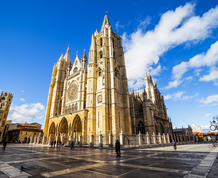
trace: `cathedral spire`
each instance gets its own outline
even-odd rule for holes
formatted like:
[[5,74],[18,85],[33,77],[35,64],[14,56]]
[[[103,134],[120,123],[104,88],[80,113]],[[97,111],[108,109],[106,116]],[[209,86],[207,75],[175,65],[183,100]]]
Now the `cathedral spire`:
[[[107,24],[110,25],[110,23],[106,12],[104,17],[104,20],[103,20],[102,26],[101,26],[101,30],[100,30],[101,33],[103,31],[104,27]],[[107,11],[106,11],[107,12]]]
[[67,63],[71,63],[71,59],[69,53],[70,49],[69,51],[69,47],[68,45],[67,51],[64,57],[64,58]]

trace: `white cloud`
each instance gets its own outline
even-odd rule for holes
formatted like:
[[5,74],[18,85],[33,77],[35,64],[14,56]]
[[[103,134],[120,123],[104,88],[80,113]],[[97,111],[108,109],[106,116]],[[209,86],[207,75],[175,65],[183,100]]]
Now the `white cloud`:
[[216,82],[216,81],[218,78],[218,68],[216,68],[215,66],[211,68],[208,75],[205,75],[198,80],[201,81],[206,81],[207,82],[212,81]]
[[[212,65],[215,65],[217,62],[218,64],[218,41],[213,44],[212,44],[210,48],[207,52],[206,54],[202,53],[197,55],[192,58],[187,62],[182,62],[179,64],[173,67],[173,72],[172,70],[174,82],[169,82],[168,86],[165,88],[171,88],[176,87],[170,84],[181,79],[184,73],[193,68],[198,68],[206,66],[211,67],[210,72],[209,70],[209,75],[205,75],[198,80],[201,81],[214,81],[214,85],[215,84],[217,83],[218,75],[218,68]],[[195,70],[196,76],[199,76],[200,74],[200,70]],[[178,86],[177,84],[176,88]]]
[[120,22],[118,20],[115,25],[116,30],[118,31],[119,28],[124,29],[125,26],[118,23]]
[[213,116],[211,115],[213,114],[210,113],[206,114],[206,117]]
[[209,129],[210,129],[210,125],[206,125],[208,126],[201,126],[202,130]]
[[30,104],[24,104],[19,106],[15,105],[14,107],[12,104],[9,113],[8,120],[12,120],[12,122],[18,122],[22,123],[27,122],[31,122],[36,121],[40,119],[43,119],[45,115],[45,106],[40,103],[34,103]]
[[26,100],[24,98],[20,98],[20,100],[24,102]]
[[182,91],[178,91],[178,92],[173,94],[173,97],[175,100],[181,98],[181,96],[186,92]]
[[167,100],[172,98],[172,95],[168,94],[165,96],[164,95],[164,100]]
[[169,94],[168,94],[165,96],[164,97],[165,100],[172,99],[176,101],[177,100],[186,100],[194,98],[198,96],[198,93],[197,93],[194,95],[189,96],[187,95],[184,96],[184,94],[187,92],[183,91],[178,91],[178,92],[171,94],[173,95]]
[[193,80],[193,78],[194,77],[190,76],[184,79],[188,81]]
[[24,90],[21,90],[21,92],[24,92]]
[[[136,32],[129,35],[128,36],[126,32],[122,35],[123,39],[123,44],[125,52],[125,56],[127,69],[127,73],[130,85],[132,88],[131,84],[138,80],[144,76],[144,71],[150,67],[155,69],[159,61],[159,57],[169,50],[181,44],[186,43],[202,41],[209,36],[213,28],[217,27],[218,23],[218,6],[209,10],[200,17],[194,15],[195,8],[195,4],[191,3],[187,3],[183,6],[178,7],[174,10],[168,11],[162,15],[160,20],[153,30],[145,32],[144,31],[143,25],[147,26],[147,24],[141,23]],[[176,83],[182,83],[179,79]],[[177,85],[173,85],[170,87],[179,86]],[[182,70],[180,76],[184,72]],[[174,76],[178,78],[179,76]]]
[[171,82],[170,81],[168,85],[165,89],[175,88],[180,85],[183,81],[179,80],[175,80]]
[[212,103],[216,105],[217,105],[218,99],[218,93],[216,96],[215,94],[213,95],[208,96],[206,99],[201,99],[200,102],[205,104],[209,104]]

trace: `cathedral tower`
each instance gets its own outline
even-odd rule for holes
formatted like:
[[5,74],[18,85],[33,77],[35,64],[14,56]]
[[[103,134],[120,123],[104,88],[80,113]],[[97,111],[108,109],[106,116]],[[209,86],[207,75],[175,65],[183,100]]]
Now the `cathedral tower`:
[[129,101],[127,80],[125,63],[121,37],[119,37],[117,32],[114,33],[109,22],[107,14],[106,14],[103,21],[100,32],[96,31],[92,37],[91,45],[89,55],[88,71],[87,80],[87,94],[86,107],[89,111],[88,116],[88,133],[94,135],[100,133],[105,134],[109,134],[110,132],[118,137],[118,134],[122,131],[126,134],[131,134],[131,123],[129,107]]

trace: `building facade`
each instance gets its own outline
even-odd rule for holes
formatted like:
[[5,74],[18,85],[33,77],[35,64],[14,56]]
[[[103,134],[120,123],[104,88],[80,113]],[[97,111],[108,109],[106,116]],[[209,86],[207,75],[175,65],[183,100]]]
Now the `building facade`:
[[35,123],[26,124],[28,123],[21,124],[23,123],[17,123],[15,124],[11,123],[8,129],[8,141],[15,142],[20,142],[29,143],[31,137],[42,136],[43,132],[43,130],[41,128],[41,124]]
[[49,91],[47,107],[44,128],[44,135],[51,140],[64,138],[63,142],[67,142],[68,138],[77,139],[82,136],[84,142],[88,142],[89,137],[93,137],[96,142],[99,135],[104,135],[103,144],[110,144],[108,134],[113,135],[113,141],[119,138],[120,133],[127,135],[138,134],[139,130],[143,133],[147,132],[152,133],[154,132],[171,133],[172,126],[167,117],[167,113],[163,98],[153,81],[149,77],[145,78],[146,89],[142,91],[129,94],[123,48],[122,45],[122,39],[117,32],[113,32],[109,21],[107,15],[105,15],[100,32],[96,31],[92,36],[88,64],[85,50],[80,60],[77,52],[76,58],[72,64],[68,48],[66,54],[60,57],[56,65],[54,65],[52,75]]
[[0,95],[0,142],[1,142],[3,138],[3,134],[4,132],[7,119],[9,111],[13,96],[13,94],[9,92],[10,93],[4,92],[2,91]]
[[132,90],[129,99],[130,97],[130,112],[132,123],[132,133],[135,134],[140,134],[138,133],[144,134],[147,132],[151,134],[152,133],[159,134],[157,133],[164,134],[162,133],[168,134],[166,133],[171,134],[172,132],[172,124],[167,115],[167,110],[166,106],[164,102],[164,98],[160,93],[158,89],[154,78],[153,80],[150,74],[148,75],[145,71],[145,76],[144,81],[145,79],[146,89],[143,85],[143,89],[141,90],[134,91]]

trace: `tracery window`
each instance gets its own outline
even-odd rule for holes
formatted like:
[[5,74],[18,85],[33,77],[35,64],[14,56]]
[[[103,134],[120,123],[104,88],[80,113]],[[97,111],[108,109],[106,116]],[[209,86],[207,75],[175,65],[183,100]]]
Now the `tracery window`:
[[101,74],[101,71],[100,69],[98,74],[100,75],[98,75],[100,78]]
[[77,72],[78,70],[78,68],[76,66],[74,69],[74,72]]

